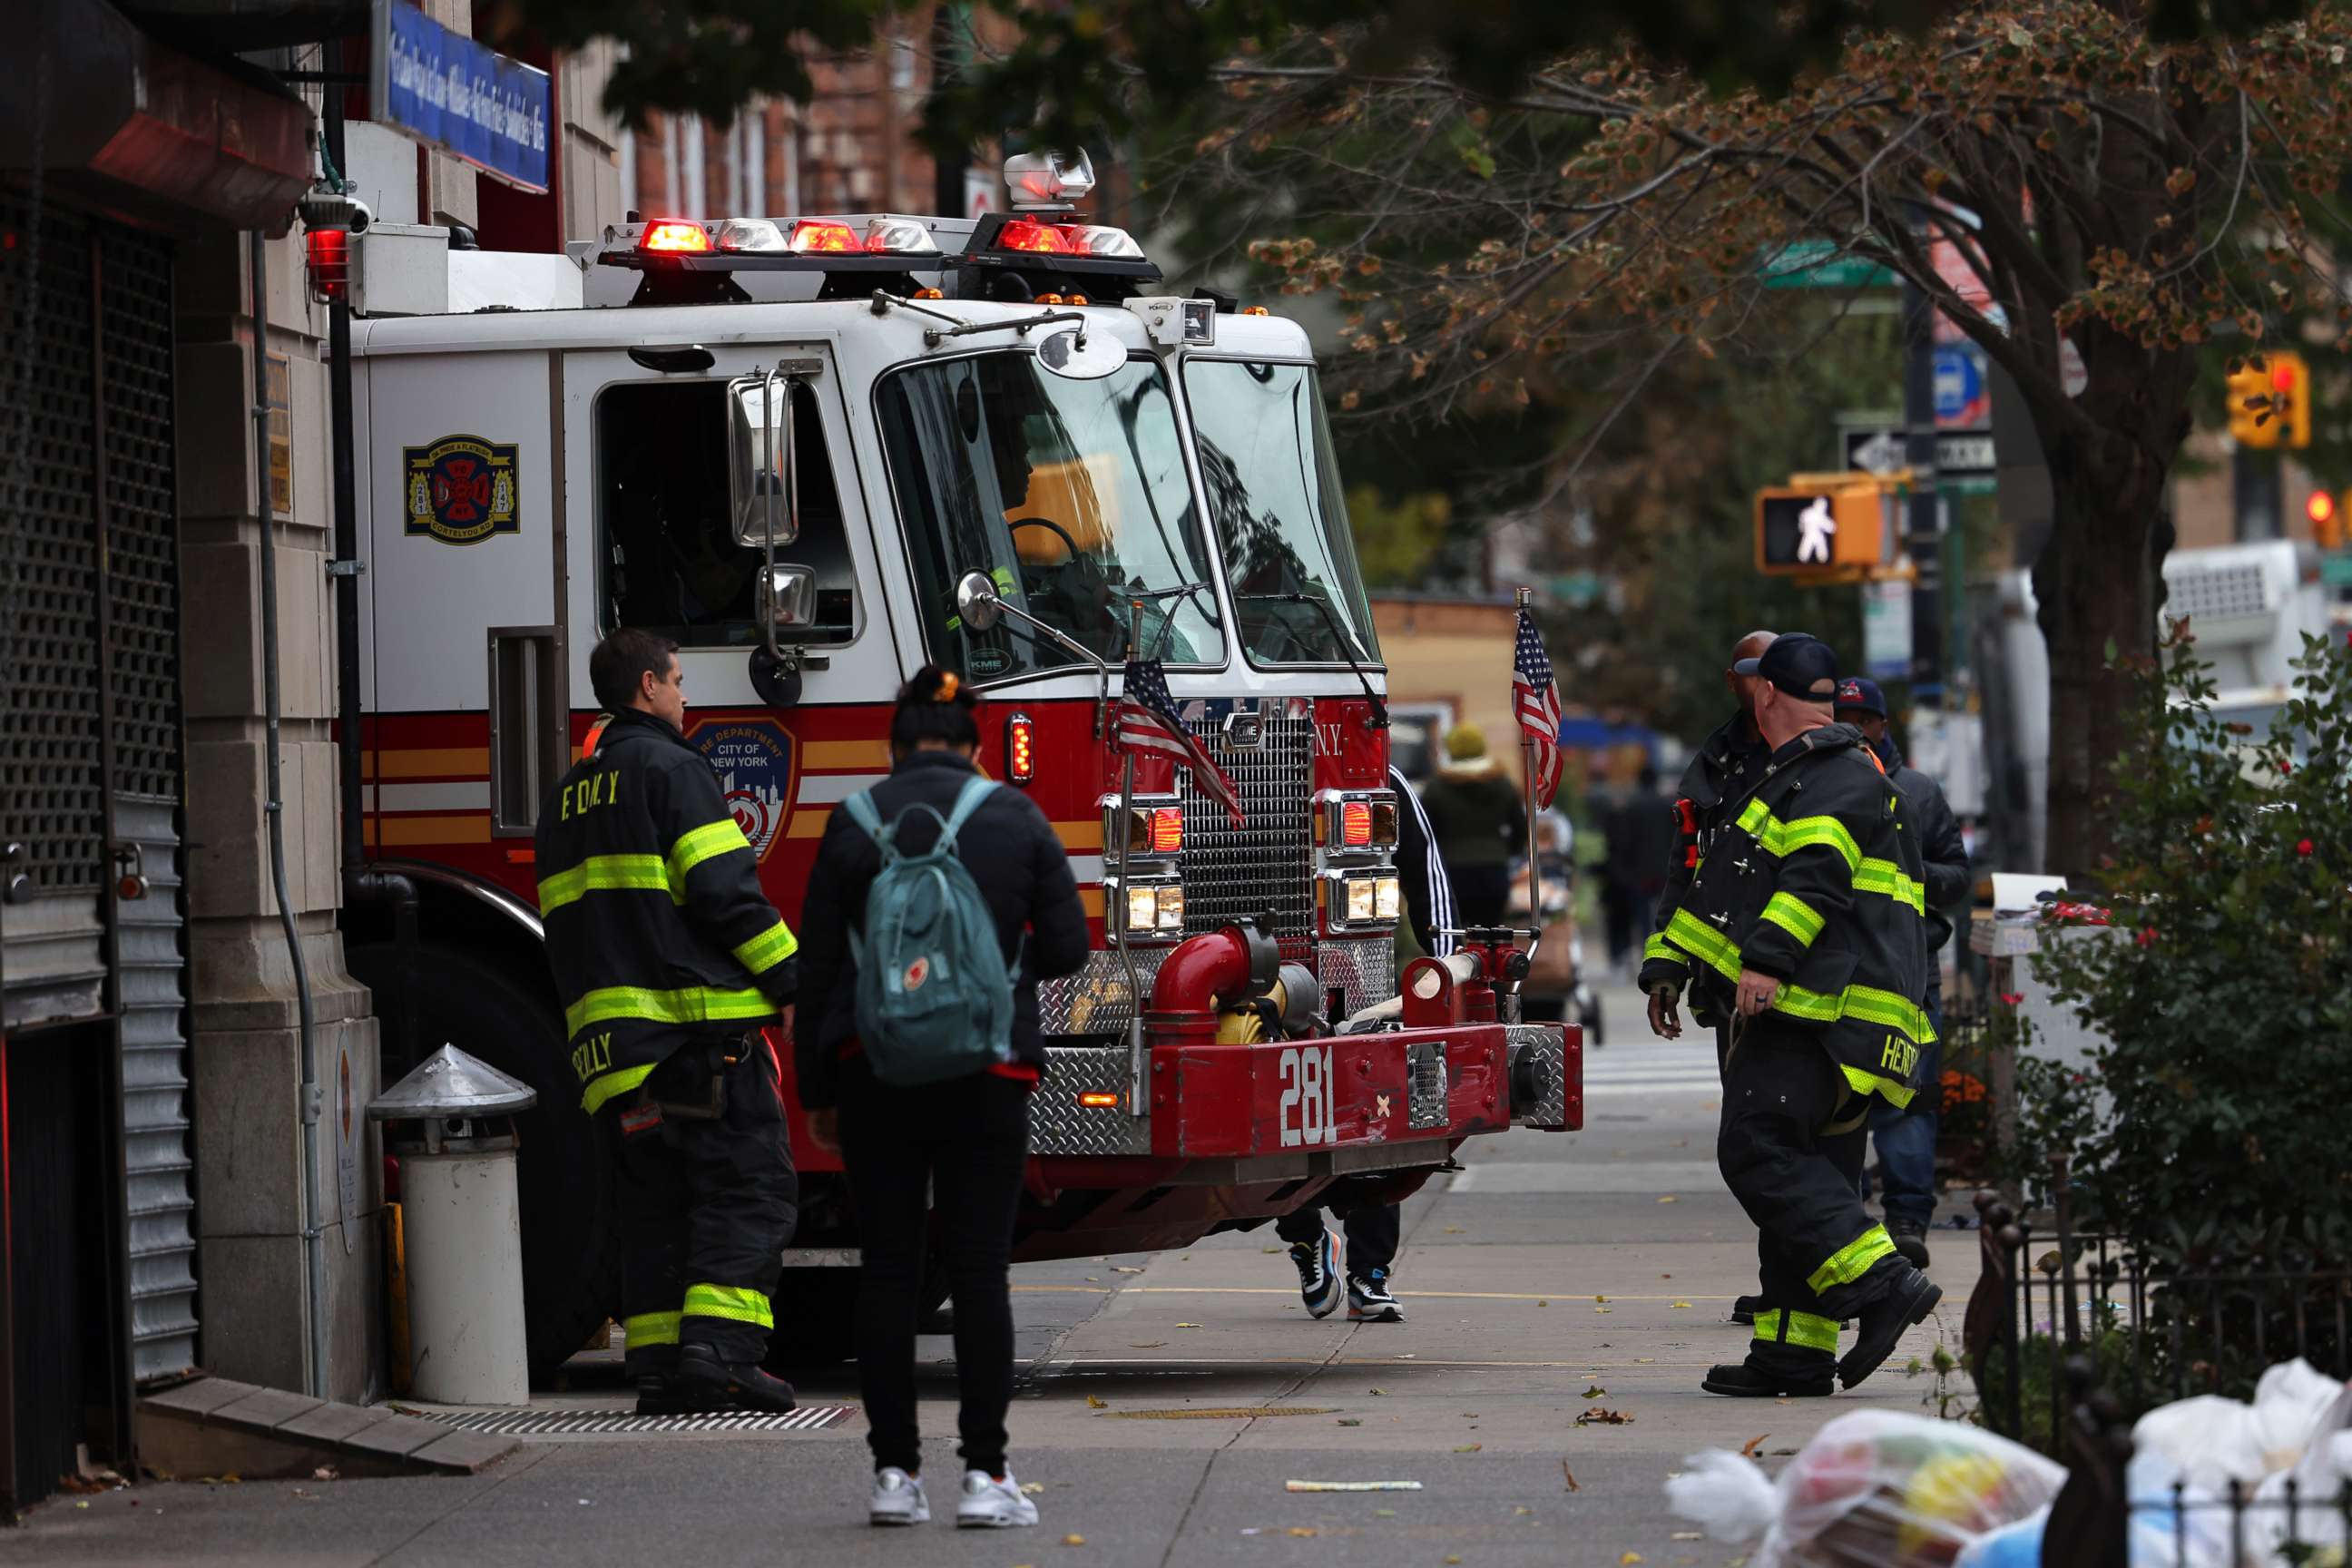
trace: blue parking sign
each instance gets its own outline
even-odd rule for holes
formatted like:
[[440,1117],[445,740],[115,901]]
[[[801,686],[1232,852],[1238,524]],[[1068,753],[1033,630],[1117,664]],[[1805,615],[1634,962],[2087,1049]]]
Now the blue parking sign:
[[547,192],[551,86],[548,74],[503,55],[441,25],[407,0],[377,0],[372,106],[375,119],[521,190]]

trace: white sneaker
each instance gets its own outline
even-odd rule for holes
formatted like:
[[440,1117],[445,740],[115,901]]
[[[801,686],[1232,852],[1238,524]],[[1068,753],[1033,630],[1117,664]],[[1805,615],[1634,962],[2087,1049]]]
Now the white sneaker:
[[869,1507],[869,1522],[876,1526],[901,1526],[929,1522],[930,1514],[921,1479],[893,1467],[881,1468],[876,1475]]
[[1003,1478],[992,1478],[978,1468],[965,1472],[957,1510],[958,1528],[1003,1528],[1035,1525],[1039,1517],[1037,1508],[1008,1469]]

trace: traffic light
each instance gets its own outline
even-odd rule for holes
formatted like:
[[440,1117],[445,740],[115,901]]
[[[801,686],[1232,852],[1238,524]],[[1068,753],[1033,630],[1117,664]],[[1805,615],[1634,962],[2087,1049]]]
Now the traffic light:
[[2273,351],[2247,358],[2228,378],[2228,402],[2231,433],[2242,446],[2260,449],[2307,447],[2311,437],[2310,374],[2302,355],[2290,351]]
[[2331,492],[2322,489],[2313,491],[2306,500],[2305,508],[2306,516],[2311,524],[2314,541],[2320,549],[2329,551],[2340,549],[2344,542],[2344,521]]
[[1759,491],[1755,500],[1756,563],[1759,573],[1780,575],[1857,577],[1887,562],[1887,544],[1895,537],[1887,515],[1894,489],[1868,475],[1854,475],[1851,482],[1801,476],[1791,486]]

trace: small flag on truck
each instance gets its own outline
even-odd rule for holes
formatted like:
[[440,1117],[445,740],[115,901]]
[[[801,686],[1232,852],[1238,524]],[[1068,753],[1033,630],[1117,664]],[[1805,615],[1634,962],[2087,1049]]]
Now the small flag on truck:
[[1180,769],[1190,769],[1200,789],[1224,807],[1236,826],[1245,821],[1237,788],[1178,717],[1163,667],[1158,658],[1131,658],[1126,663],[1123,692],[1118,710],[1118,741],[1127,751],[1168,758]]
[[1529,747],[1532,791],[1538,809],[1549,807],[1555,796],[1561,773],[1559,734],[1561,709],[1553,669],[1528,607],[1518,608],[1513,684],[1513,707]]

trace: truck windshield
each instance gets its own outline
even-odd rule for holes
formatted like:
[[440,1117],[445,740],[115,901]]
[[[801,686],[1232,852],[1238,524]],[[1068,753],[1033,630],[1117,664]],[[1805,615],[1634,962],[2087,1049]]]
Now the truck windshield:
[[[1349,653],[1371,663],[1379,658],[1313,370],[1305,365],[1192,360],[1184,372],[1208,500],[1232,584],[1243,644],[1253,663],[1270,664],[1345,662]],[[1346,648],[1335,636],[1335,622],[1353,642]]]
[[[962,626],[955,612],[955,584],[970,571],[991,574],[1003,598],[1116,664],[1128,651],[1129,597],[1207,582],[1211,570],[1186,476],[1169,381],[1155,363],[1139,359],[1100,381],[1069,381],[1039,369],[1033,355],[1011,351],[919,366],[889,375],[877,395],[892,482],[907,524],[929,644],[940,660],[981,679],[1076,662],[1072,654],[1009,617],[983,635]],[[1172,664],[1223,664],[1225,647],[1212,594],[1207,591],[1146,600],[1144,647]]]

